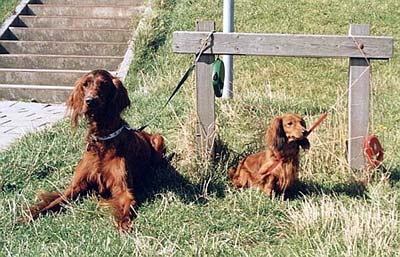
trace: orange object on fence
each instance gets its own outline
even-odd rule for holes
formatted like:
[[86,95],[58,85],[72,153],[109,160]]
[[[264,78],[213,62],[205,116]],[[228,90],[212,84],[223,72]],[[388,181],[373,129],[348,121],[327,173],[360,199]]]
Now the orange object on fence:
[[379,166],[382,163],[384,155],[384,150],[381,145],[378,139],[375,135],[370,135],[365,139],[364,144],[364,151],[369,164],[371,168],[375,168]]

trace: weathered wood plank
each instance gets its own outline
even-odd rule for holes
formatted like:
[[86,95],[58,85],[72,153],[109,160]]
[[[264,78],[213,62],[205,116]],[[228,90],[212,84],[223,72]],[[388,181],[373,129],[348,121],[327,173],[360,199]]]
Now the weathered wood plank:
[[[215,99],[213,89],[211,84],[212,74],[212,65],[215,59],[214,55],[206,54],[200,57],[196,67],[196,101],[198,121],[197,132],[196,134],[198,149],[202,157],[204,157],[208,159],[213,158],[214,154],[215,128]],[[213,31],[215,27],[215,22],[196,22],[196,29],[199,31]]]
[[[348,143],[348,161],[352,169],[363,169],[366,164],[364,153],[363,144],[365,138],[368,134],[369,110],[370,79],[371,67],[365,58],[350,58],[349,63],[349,98],[348,109],[349,113],[348,122],[348,134],[349,138]],[[349,35],[368,35],[370,27],[369,25],[350,25]]]
[[[253,55],[282,56],[295,57],[344,57],[361,58],[362,55],[356,46],[351,36],[323,35],[280,34],[233,33],[223,33],[219,32],[214,34],[213,44],[205,53],[212,54]],[[363,49],[369,59],[385,59],[393,57],[393,37],[364,36],[356,36],[357,41],[363,44]],[[201,45],[201,41],[208,36],[208,32],[181,31],[173,32],[173,51],[177,53],[194,53],[198,52]]]

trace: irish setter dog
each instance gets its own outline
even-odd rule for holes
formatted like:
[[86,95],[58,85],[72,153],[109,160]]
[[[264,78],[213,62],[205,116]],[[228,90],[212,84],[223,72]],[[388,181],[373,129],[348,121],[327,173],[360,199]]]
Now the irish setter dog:
[[263,191],[270,196],[276,193],[283,193],[292,187],[297,178],[299,167],[299,157],[300,147],[304,149],[309,149],[310,144],[307,138],[308,134],[305,122],[299,115],[292,114],[280,116],[273,119],[266,133],[265,137],[267,145],[266,151],[256,153],[248,156],[241,160],[236,168],[230,169],[229,174],[231,180],[234,186],[238,188],[251,187],[256,187]]
[[165,149],[163,137],[158,134],[151,134],[133,129],[119,116],[123,110],[130,106],[130,101],[126,90],[120,80],[103,70],[94,70],[77,81],[74,88],[67,101],[67,107],[70,112],[72,125],[76,128],[79,117],[84,116],[88,124],[88,130],[86,138],[87,146],[76,168],[70,185],[64,192],[44,193],[38,195],[41,201],[30,208],[32,220],[49,211],[57,211],[70,200],[74,199],[79,195],[86,193],[90,190],[94,190],[102,196],[101,205],[107,205],[113,208],[117,227],[121,231],[128,231],[131,227],[132,220],[134,215],[133,209],[137,203],[135,197],[135,185],[145,176],[149,174],[151,168],[159,164],[163,157]]

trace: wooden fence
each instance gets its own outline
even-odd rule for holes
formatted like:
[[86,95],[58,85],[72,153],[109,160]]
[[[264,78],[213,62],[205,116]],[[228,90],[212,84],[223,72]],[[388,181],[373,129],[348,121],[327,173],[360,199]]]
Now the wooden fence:
[[[197,137],[201,152],[205,153],[209,156],[213,154],[215,131],[215,120],[214,95],[211,83],[212,65],[216,55],[245,55],[299,57],[326,58],[349,58],[349,83],[348,160],[351,168],[362,169],[366,162],[363,149],[364,138],[368,135],[369,100],[371,65],[371,60],[387,60],[393,56],[393,37],[369,36],[370,25],[350,25],[349,35],[316,35],[282,34],[232,33],[214,33],[203,55],[196,66],[196,85],[198,125]],[[215,27],[214,22],[196,22],[196,31],[178,31],[173,33],[173,52],[183,54],[197,54],[203,41]]]

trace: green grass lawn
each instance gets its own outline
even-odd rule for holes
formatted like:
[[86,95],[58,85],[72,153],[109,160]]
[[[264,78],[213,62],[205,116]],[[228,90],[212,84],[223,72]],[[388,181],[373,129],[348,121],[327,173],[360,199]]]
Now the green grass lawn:
[[11,15],[19,1],[17,0],[1,0],[0,3],[0,23],[2,23],[5,19]]
[[[43,217],[30,224],[19,223],[19,217],[28,204],[35,201],[35,194],[41,190],[61,190],[65,188],[84,149],[84,123],[74,135],[67,119],[46,131],[27,136],[0,154],[0,256],[267,256],[400,256],[400,96],[399,91],[400,59],[396,50],[399,46],[400,32],[400,2],[396,0],[378,1],[345,0],[317,1],[237,0],[235,4],[235,31],[240,32],[334,34],[346,35],[350,23],[371,23],[371,34],[395,37],[395,56],[389,61],[373,61],[372,107],[370,123],[371,131],[379,137],[385,149],[384,168],[372,174],[352,171],[347,167],[345,148],[347,136],[347,98],[337,100],[347,89],[348,61],[340,59],[322,59],[255,57],[235,57],[234,100],[217,100],[217,127],[222,144],[217,164],[211,165],[203,164],[195,154],[195,79],[191,77],[173,101],[147,130],[164,134],[169,154],[175,153],[169,167],[158,171],[157,180],[139,209],[133,230],[130,234],[120,235],[114,227],[111,215],[107,210],[98,208],[96,195],[73,202],[63,213]],[[157,113],[192,60],[193,56],[172,54],[171,37],[174,30],[194,30],[195,20],[215,20],[218,31],[222,29],[222,1],[155,0],[153,4],[154,16],[148,20],[150,28],[140,34],[135,47],[135,58],[126,82],[133,105],[124,115],[131,125],[139,127]],[[227,178],[227,171],[240,157],[263,148],[262,136],[269,121],[276,115],[293,112],[304,116],[309,125],[331,106],[335,107],[328,118],[310,137],[311,149],[302,156],[302,170],[296,192],[290,199],[270,198],[255,190],[238,191],[231,187]]]

